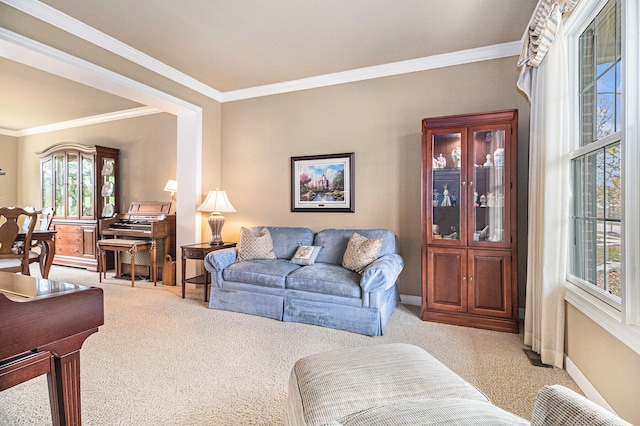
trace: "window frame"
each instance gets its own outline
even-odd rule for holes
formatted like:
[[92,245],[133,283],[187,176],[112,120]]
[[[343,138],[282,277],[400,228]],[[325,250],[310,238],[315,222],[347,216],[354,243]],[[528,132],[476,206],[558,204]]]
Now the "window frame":
[[[621,0],[622,17],[622,112],[620,138],[623,154],[621,167],[623,200],[621,244],[623,248],[621,301],[619,305],[608,303],[583,287],[567,272],[565,300],[640,355],[640,258],[640,202],[640,167],[640,134],[638,117],[640,113],[640,85],[637,78],[626,77],[640,75],[640,6],[636,0]],[[579,85],[578,78],[571,78],[579,75],[579,38],[609,0],[582,0],[565,23],[565,32],[568,60],[571,125],[571,138],[573,149],[568,156],[567,162],[585,152],[580,148]],[[616,139],[611,135],[593,144],[601,147]],[[567,252],[567,261],[572,253]]]

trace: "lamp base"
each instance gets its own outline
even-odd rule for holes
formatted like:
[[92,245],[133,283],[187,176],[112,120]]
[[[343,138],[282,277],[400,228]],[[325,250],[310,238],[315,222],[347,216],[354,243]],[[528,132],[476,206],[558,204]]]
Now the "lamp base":
[[210,227],[212,235],[210,240],[209,245],[220,245],[224,244],[224,243],[221,237],[221,233],[225,220],[224,216],[223,216],[218,212],[212,212],[208,219],[208,223]]

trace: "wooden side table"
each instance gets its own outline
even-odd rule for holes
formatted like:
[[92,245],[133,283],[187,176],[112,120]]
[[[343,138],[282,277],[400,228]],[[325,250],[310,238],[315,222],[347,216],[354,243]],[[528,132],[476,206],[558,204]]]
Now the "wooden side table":
[[182,258],[182,298],[185,298],[185,289],[186,283],[197,284],[204,284],[204,298],[206,303],[208,300],[208,288],[211,281],[210,274],[205,267],[204,274],[189,278],[186,278],[186,259],[193,259],[200,260],[204,263],[204,258],[210,252],[222,249],[235,247],[237,243],[226,243],[218,245],[211,245],[208,243],[196,243],[198,244],[185,245],[181,246]]

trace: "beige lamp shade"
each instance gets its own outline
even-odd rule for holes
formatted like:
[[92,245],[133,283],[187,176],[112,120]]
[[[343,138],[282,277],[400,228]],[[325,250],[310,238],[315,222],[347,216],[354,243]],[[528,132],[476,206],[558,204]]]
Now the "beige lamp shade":
[[209,244],[212,245],[218,245],[223,244],[221,233],[225,220],[221,213],[222,212],[237,212],[230,202],[225,191],[216,189],[209,192],[202,204],[198,207],[197,211],[212,212],[208,219],[208,223],[211,229],[212,235]]
[[164,192],[165,191],[173,193],[177,192],[177,181],[175,180],[169,179],[171,180],[168,180],[164,188]]

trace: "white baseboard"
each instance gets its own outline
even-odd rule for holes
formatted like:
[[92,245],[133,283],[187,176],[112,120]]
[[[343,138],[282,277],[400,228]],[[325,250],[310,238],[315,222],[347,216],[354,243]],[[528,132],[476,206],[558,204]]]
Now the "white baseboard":
[[618,415],[615,411],[606,401],[593,385],[590,382],[587,378],[571,360],[568,356],[565,359],[565,368],[567,372],[583,392],[588,399],[603,407],[614,414]]
[[423,299],[419,296],[408,295],[400,294],[400,303],[410,305],[421,306],[422,300]]

